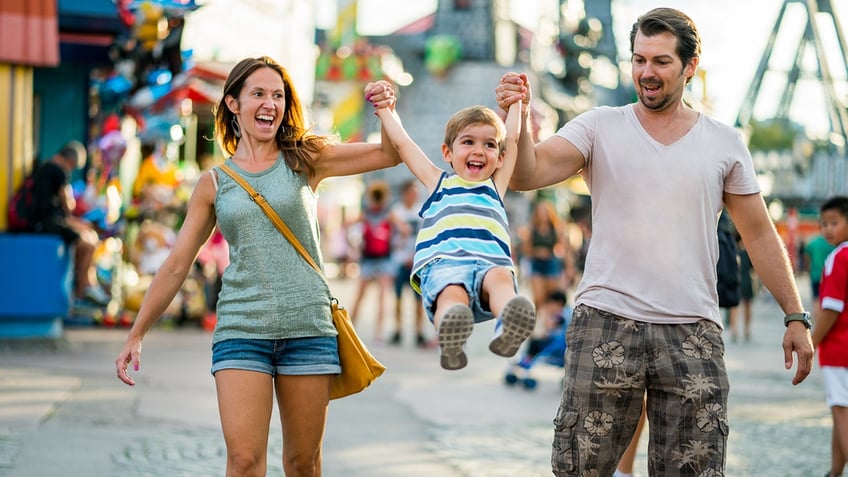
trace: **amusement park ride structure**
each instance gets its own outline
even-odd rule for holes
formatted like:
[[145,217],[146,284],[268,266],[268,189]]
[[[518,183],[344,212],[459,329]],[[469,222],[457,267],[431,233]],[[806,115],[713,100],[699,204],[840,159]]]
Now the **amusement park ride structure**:
[[838,54],[837,66],[842,68],[848,78],[848,61],[845,56],[848,45],[831,0],[784,0],[754,76],[739,111],[736,121],[736,127],[747,128],[752,121],[755,106],[760,97],[764,79],[769,72],[773,71],[772,60],[778,38],[785,29],[785,21],[788,17],[787,12],[795,4],[802,7],[806,15],[805,25],[797,46],[792,64],[789,70],[785,72],[785,84],[779,99],[776,113],[774,119],[780,121],[789,121],[789,113],[799,80],[803,79],[805,54],[809,47],[813,48],[816,66],[814,73],[816,80],[821,84],[825,99],[825,105],[831,133],[829,139],[830,145],[834,152],[844,155],[848,137],[848,116],[844,97],[839,95],[837,88],[837,81],[828,59],[828,53],[832,51],[825,48],[825,38],[822,31],[822,23],[832,28],[835,34]]

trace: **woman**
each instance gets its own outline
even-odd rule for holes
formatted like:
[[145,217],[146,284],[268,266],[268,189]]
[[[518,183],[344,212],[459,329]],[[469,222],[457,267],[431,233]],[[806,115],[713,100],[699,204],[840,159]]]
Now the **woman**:
[[[224,273],[217,308],[218,321],[213,335],[212,364],[227,455],[227,476],[265,476],[268,438],[273,401],[276,392],[283,435],[283,465],[286,476],[321,476],[321,451],[331,380],[340,371],[336,335],[330,315],[330,292],[323,278],[310,267],[237,183],[216,168],[200,177],[189,203],[186,218],[171,252],[155,276],[141,306],[138,316],[116,361],[117,378],[130,386],[136,383],[127,373],[128,365],[138,372],[143,339],[178,291],[202,245],[207,241],[217,224],[229,244],[231,262]],[[216,134],[225,152],[231,156],[227,162],[267,199],[316,260],[321,264],[315,192],[320,182],[327,177],[357,174],[398,164],[399,159],[388,141],[378,144],[357,143],[339,144],[307,132],[300,101],[287,71],[268,57],[242,59],[229,74],[215,117]],[[388,82],[380,81],[370,102],[394,108],[395,96]]]
[[570,248],[565,237],[562,222],[557,213],[553,204],[545,200],[538,200],[533,207],[530,224],[523,232],[522,237],[523,255],[529,259],[530,265],[529,277],[535,305],[537,310],[542,309],[546,298],[553,291],[564,288],[569,283],[564,283],[563,279],[570,282],[574,274]]

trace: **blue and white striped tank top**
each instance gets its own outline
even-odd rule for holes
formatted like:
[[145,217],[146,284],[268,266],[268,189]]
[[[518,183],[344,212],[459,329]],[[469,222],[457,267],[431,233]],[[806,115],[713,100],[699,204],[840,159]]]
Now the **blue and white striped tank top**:
[[444,172],[435,190],[423,205],[419,213],[423,221],[417,236],[411,282],[414,289],[420,293],[420,279],[418,274],[422,268],[435,259],[480,259],[512,270],[513,264],[511,253],[509,228],[504,204],[491,178],[481,182],[466,181],[457,175]]

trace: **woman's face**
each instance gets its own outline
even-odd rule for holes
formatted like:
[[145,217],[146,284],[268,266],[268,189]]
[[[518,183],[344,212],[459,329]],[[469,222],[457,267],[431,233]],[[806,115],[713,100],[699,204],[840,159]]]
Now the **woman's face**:
[[550,222],[550,217],[548,207],[544,203],[540,203],[535,206],[534,213],[536,222],[540,224],[542,223],[546,223]]
[[237,101],[229,101],[229,107],[236,116],[240,126],[242,137],[250,137],[263,141],[273,141],[282,121],[285,105],[285,97],[284,84],[280,75],[274,70],[270,68],[259,68],[246,79]]

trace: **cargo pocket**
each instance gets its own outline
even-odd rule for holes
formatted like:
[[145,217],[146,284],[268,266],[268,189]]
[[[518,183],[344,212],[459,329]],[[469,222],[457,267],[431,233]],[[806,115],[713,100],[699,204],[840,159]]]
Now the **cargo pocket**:
[[574,411],[564,411],[561,406],[554,421],[554,439],[552,449],[552,467],[554,475],[558,477],[572,475],[577,470],[578,457],[577,438],[575,432],[575,428],[578,418],[578,412]]
[[[729,430],[727,415],[723,408],[708,419],[703,417],[711,414],[703,410],[710,407],[719,408],[719,404],[711,404],[696,413],[696,429],[692,429],[690,425],[678,425],[678,432],[680,436],[687,436],[683,439],[678,439],[675,444],[676,448],[666,450],[667,455],[682,455],[689,451],[686,464],[699,471],[699,475],[720,475],[726,464],[726,455]],[[690,449],[694,443],[700,451],[693,454]],[[673,464],[680,466],[683,462],[677,460]],[[708,472],[710,469],[713,473]]]
[[726,414],[723,420],[722,418],[718,424],[718,434],[715,440],[714,449],[717,451],[709,457],[711,457],[710,463],[706,466],[720,472],[726,466],[726,459],[727,441],[730,433]]

